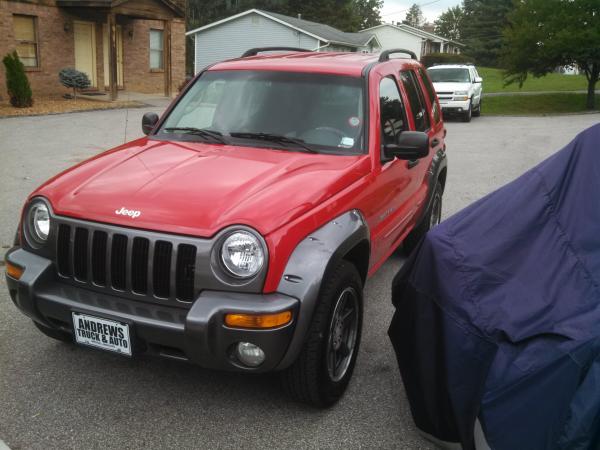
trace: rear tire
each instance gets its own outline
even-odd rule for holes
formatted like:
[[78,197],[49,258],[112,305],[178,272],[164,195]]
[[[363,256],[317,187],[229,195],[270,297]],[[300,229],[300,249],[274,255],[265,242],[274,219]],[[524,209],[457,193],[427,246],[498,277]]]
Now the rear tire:
[[51,338],[59,341],[71,343],[73,339],[71,334],[64,331],[51,328],[42,325],[35,321],[33,321],[34,325],[45,335]]
[[472,101],[470,101],[468,110],[464,113],[463,112],[462,121],[465,122],[470,122],[472,117]]
[[320,408],[326,408],[337,402],[345,392],[353,372],[359,348],[362,323],[362,283],[361,278],[355,266],[343,260],[331,272],[323,282],[317,305],[301,353],[295,362],[283,372],[281,378],[284,389],[293,399]]
[[413,229],[405,239],[403,243],[403,250],[406,255],[410,254],[429,230],[441,222],[442,199],[443,193],[441,184],[437,182],[429,209],[418,226]]

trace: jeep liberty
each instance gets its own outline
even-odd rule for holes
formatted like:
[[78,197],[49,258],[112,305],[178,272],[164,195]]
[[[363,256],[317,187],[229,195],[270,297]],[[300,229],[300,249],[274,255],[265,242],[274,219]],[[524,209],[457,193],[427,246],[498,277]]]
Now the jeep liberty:
[[287,48],[251,49],[240,58],[218,63],[197,74],[161,117],[147,112],[142,121],[146,136],[96,156],[47,181],[30,195],[23,209],[15,244],[6,254],[8,288],[13,302],[44,335],[127,356],[146,354],[195,363],[204,367],[252,373],[279,371],[285,387],[293,398],[320,407],[332,405],[344,393],[353,372],[361,337],[364,283],[400,245],[409,251],[440,218],[446,174],[445,133],[440,107],[430,79],[414,54],[405,50],[387,50],[378,55],[354,53],[319,53]]

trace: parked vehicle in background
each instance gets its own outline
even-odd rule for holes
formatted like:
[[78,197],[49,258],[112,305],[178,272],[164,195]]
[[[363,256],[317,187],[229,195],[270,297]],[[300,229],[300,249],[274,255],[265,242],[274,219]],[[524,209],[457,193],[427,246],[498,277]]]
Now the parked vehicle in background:
[[477,72],[475,66],[470,65],[442,65],[430,67],[428,72],[437,93],[440,104],[445,114],[459,114],[464,122],[470,122],[472,116],[480,116],[482,104],[482,79]]
[[190,82],[160,120],[154,112],[143,115],[144,137],[97,156],[51,179],[31,194],[23,210],[15,245],[6,255],[7,282],[11,299],[46,336],[132,357],[142,353],[200,364],[204,367],[250,373],[281,371],[284,385],[294,398],[318,406],[329,406],[342,396],[353,372],[361,336],[364,283],[401,244],[411,251],[430,227],[439,223],[446,177],[445,129],[435,92],[425,70],[412,53],[410,59],[389,57],[404,50],[388,50],[381,54],[290,52],[284,54],[258,55],[267,49],[253,49],[240,58],[213,65]]

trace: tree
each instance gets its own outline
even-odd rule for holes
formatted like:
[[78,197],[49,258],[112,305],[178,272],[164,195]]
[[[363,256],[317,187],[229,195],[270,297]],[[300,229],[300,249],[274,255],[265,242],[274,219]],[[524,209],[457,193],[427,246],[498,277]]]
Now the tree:
[[508,23],[507,15],[513,9],[513,4],[512,0],[463,0],[463,19],[461,23],[461,42],[466,44],[465,52],[474,57],[479,65],[494,67],[498,67],[501,49],[503,44],[503,31]]
[[435,33],[452,40],[459,41],[461,37],[461,32],[460,34],[464,14],[461,6],[457,5],[449,8],[438,17],[435,21]]
[[73,88],[73,98],[77,98],[76,97],[77,90],[88,88],[91,84],[91,83],[86,73],[77,70],[73,68],[63,68],[59,73],[59,80],[62,85],[68,88]]
[[585,74],[588,82],[586,105],[588,109],[595,109],[595,88],[600,76],[600,3],[596,0],[520,0],[516,8],[509,16],[509,26],[505,33],[505,45],[503,49],[503,61],[506,67],[505,80],[509,84],[517,81],[521,87],[530,72],[535,77],[541,77],[553,71],[559,66],[576,64]]
[[282,7],[284,13],[295,18],[300,13],[304,19],[332,26],[343,31],[357,31],[364,28],[381,24],[380,11],[383,5],[383,0],[287,0]]
[[424,21],[424,17],[421,9],[418,4],[413,4],[408,11],[403,22],[405,24],[418,28],[422,25]]
[[383,6],[383,0],[353,0],[352,5],[353,14],[358,18],[358,25],[354,29],[346,30],[344,31],[358,31],[364,29],[373,27],[381,24],[382,21],[380,13]]
[[20,60],[16,51],[13,52],[6,55],[3,59],[3,63],[5,67],[6,75],[6,85],[11,105],[15,107],[29,107],[33,105],[32,92],[28,79],[26,75],[24,65]]

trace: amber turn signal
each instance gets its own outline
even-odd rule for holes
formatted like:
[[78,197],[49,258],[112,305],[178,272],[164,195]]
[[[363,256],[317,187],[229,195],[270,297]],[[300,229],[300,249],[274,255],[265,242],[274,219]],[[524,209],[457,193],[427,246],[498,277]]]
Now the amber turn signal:
[[6,272],[10,277],[15,279],[18,280],[20,279],[24,271],[25,270],[21,268],[8,262],[6,262]]
[[227,326],[237,328],[266,329],[279,327],[288,324],[292,318],[292,311],[285,311],[274,314],[226,314],[224,321]]

